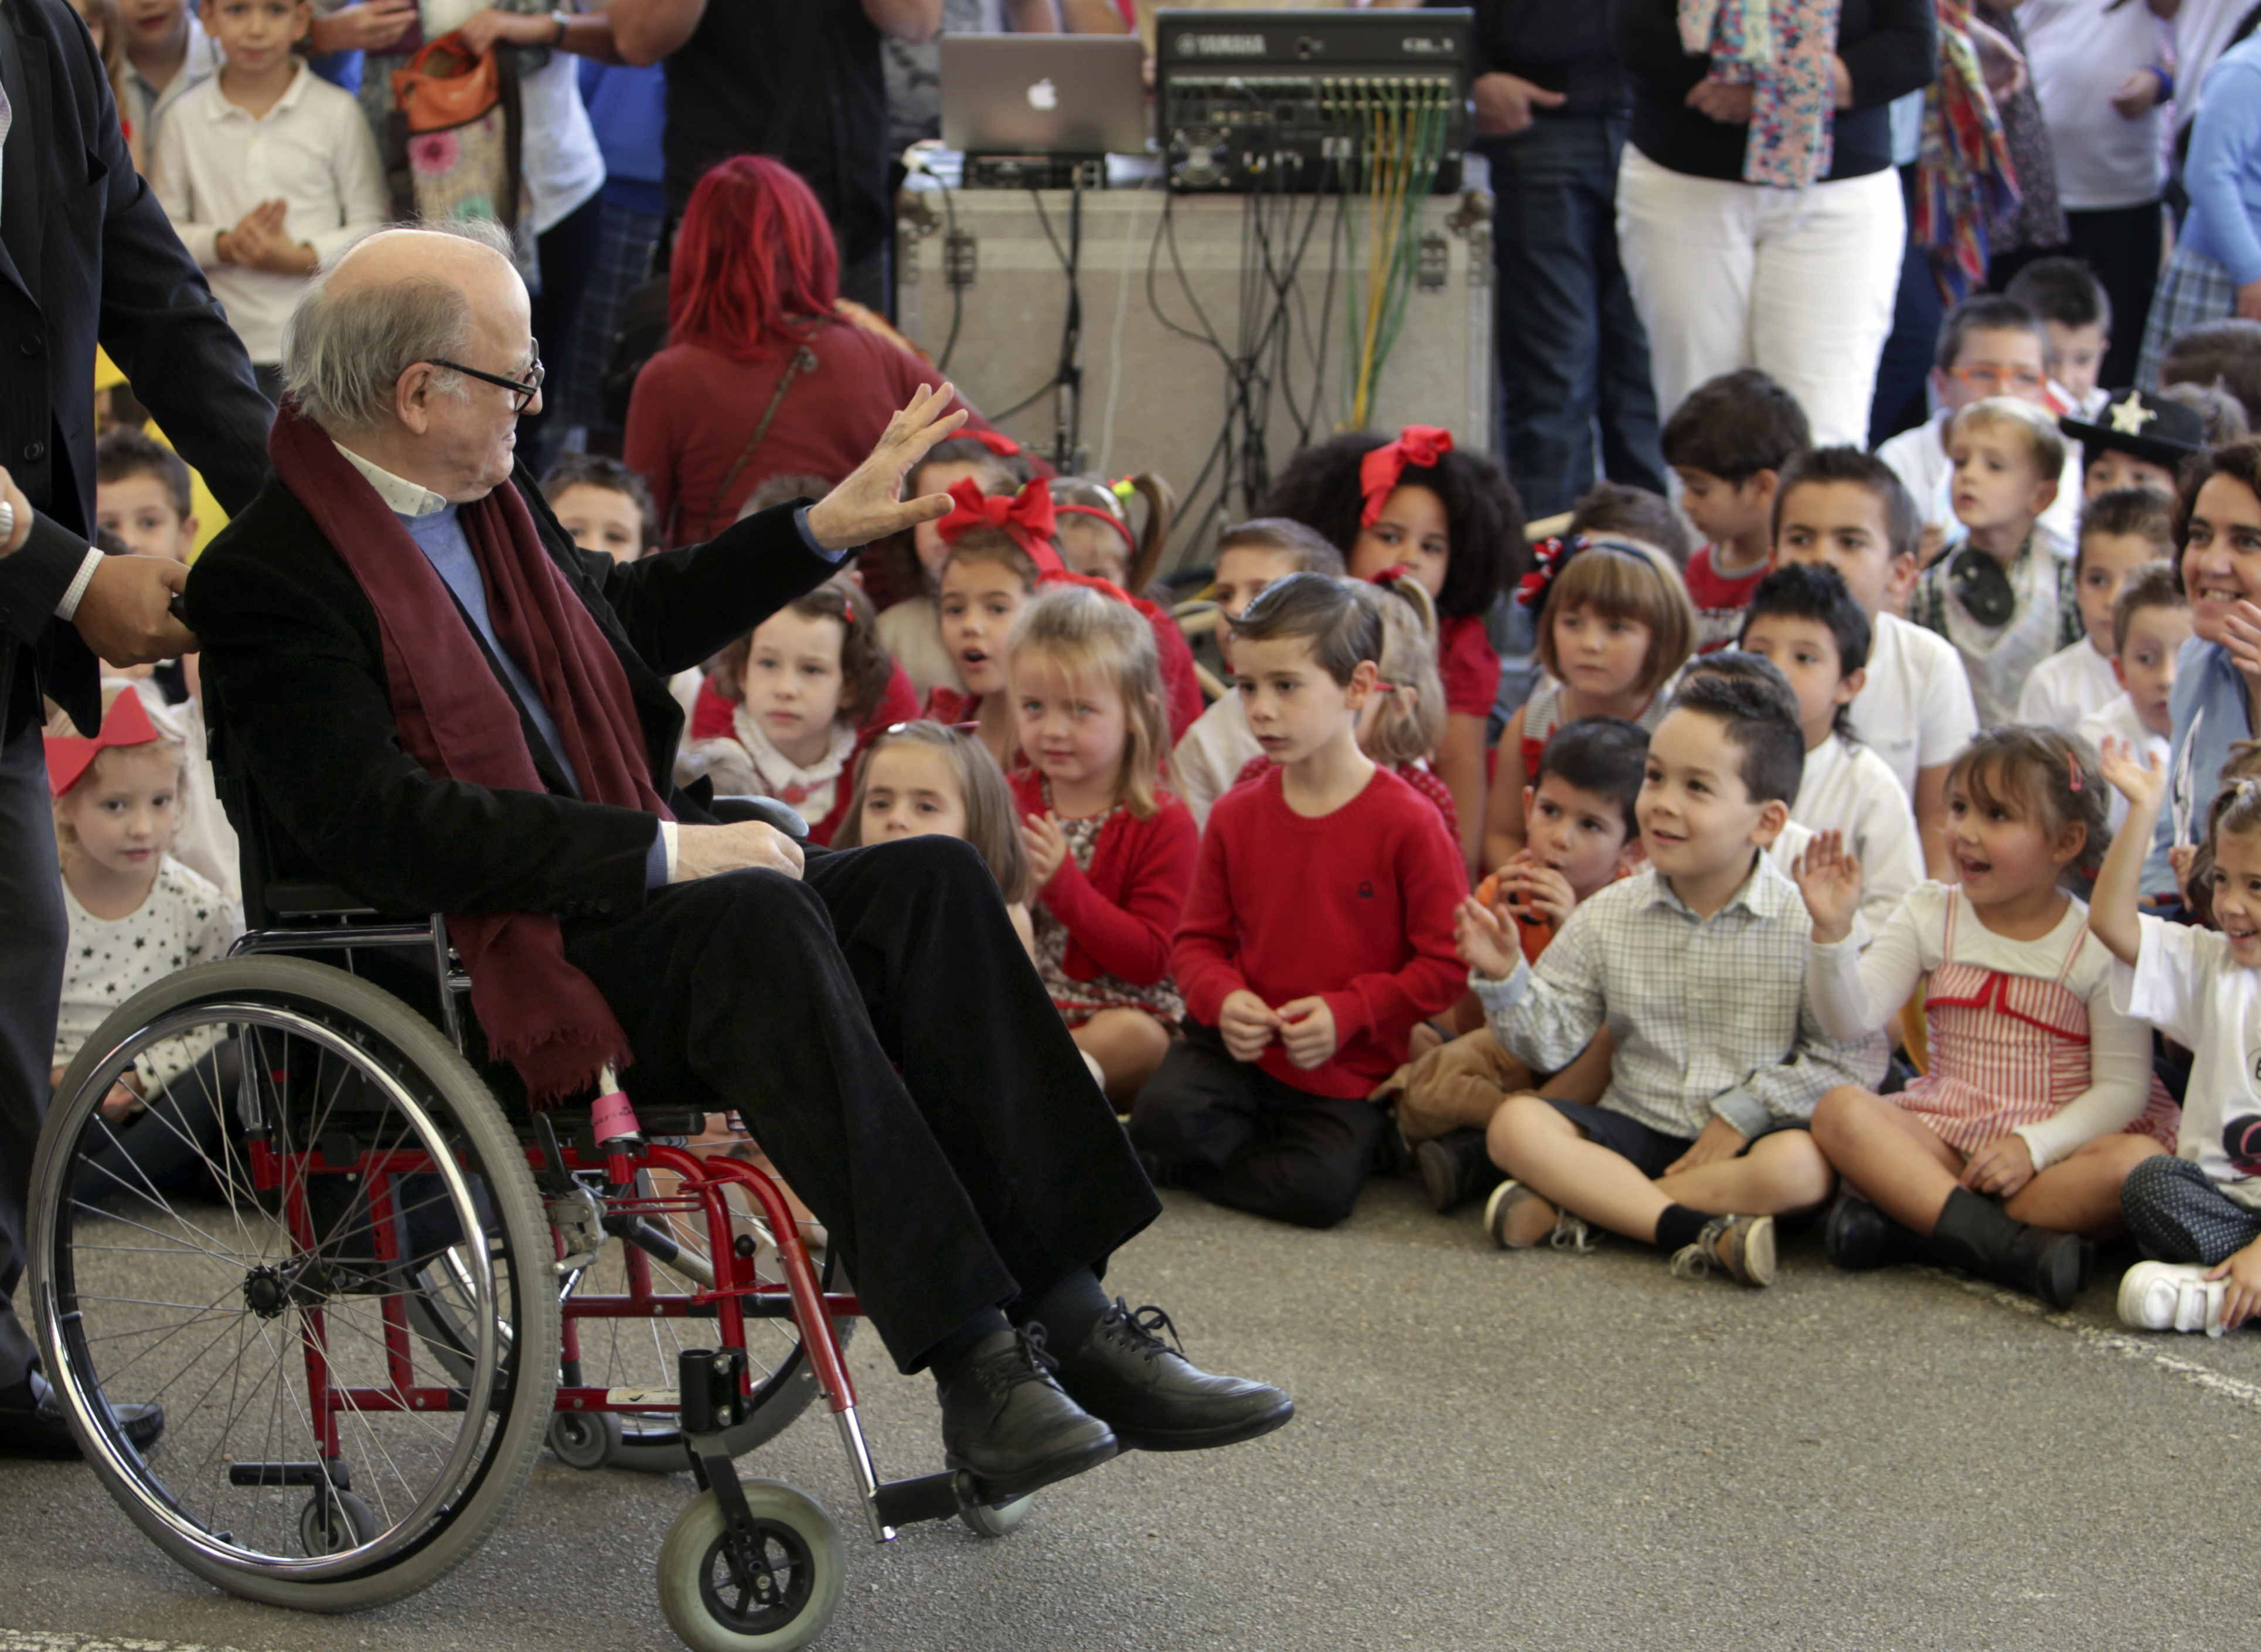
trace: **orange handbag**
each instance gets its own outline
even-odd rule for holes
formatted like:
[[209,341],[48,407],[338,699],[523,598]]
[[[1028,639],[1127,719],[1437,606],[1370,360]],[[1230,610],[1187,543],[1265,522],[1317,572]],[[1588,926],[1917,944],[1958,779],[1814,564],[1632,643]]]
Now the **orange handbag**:
[[498,56],[492,50],[471,54],[459,32],[453,32],[423,44],[406,65],[390,75],[394,103],[412,134],[463,126],[492,110],[502,98]]
[[496,50],[471,53],[459,32],[451,32],[423,45],[391,78],[394,106],[388,121],[390,185],[396,215],[434,220],[485,217],[515,231],[522,211],[521,130],[514,57]]

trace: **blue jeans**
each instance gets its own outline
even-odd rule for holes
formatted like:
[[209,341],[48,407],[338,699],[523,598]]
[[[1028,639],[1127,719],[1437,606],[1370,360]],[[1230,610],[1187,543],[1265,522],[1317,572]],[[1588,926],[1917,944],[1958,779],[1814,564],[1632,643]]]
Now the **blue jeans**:
[[1619,118],[1543,115],[1521,134],[1482,140],[1478,148],[1489,161],[1496,198],[1497,341],[1504,398],[1506,463],[1526,509],[1534,518],[1568,509],[1597,478],[1596,433],[1599,432],[1601,470],[1615,480],[1663,492],[1666,485],[1647,342],[1619,259],[1615,226],[1616,176],[1628,123]]

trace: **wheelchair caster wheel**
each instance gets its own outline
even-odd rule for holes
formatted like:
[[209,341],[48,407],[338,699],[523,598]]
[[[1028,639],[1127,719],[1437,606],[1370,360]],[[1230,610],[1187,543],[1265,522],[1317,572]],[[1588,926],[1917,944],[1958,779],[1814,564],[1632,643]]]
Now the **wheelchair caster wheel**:
[[623,1425],[619,1414],[607,1412],[560,1412],[554,1416],[548,1428],[545,1444],[560,1461],[575,1469],[592,1470],[607,1466],[618,1453],[623,1438]]
[[751,1541],[735,1555],[726,1519],[713,1490],[700,1493],[673,1522],[663,1543],[657,1562],[659,1599],[670,1626],[693,1652],[791,1652],[813,1641],[827,1626],[839,1602],[844,1581],[844,1554],[838,1533],[824,1511],[800,1492],[777,1481],[747,1480],[741,1486],[752,1524]]
[[299,1537],[306,1556],[319,1558],[341,1554],[362,1545],[375,1538],[379,1526],[367,1501],[351,1491],[317,1491],[302,1511],[299,1519]]
[[1033,1508],[1033,1495],[1025,1495],[1000,1504],[969,1504],[960,1507],[959,1517],[965,1526],[979,1536],[993,1539],[1009,1535],[1025,1521]]

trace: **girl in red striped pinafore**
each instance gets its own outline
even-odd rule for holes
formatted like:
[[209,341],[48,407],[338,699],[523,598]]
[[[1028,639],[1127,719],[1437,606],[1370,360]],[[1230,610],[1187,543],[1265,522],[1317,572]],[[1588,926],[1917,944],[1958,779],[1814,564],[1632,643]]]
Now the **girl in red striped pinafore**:
[[1860,891],[1857,865],[1828,834],[1807,851],[1798,873],[1816,923],[1809,984],[1816,1014],[1828,1035],[1843,1038],[1887,1024],[1921,980],[1930,1069],[1890,1098],[1850,1087],[1826,1095],[1813,1116],[1813,1136],[1847,1184],[1825,1234],[1832,1261],[1855,1269],[1920,1255],[2066,1304],[2079,1287],[2087,1261],[2081,1241],[2120,1231],[2120,1186],[2138,1161],[2173,1146],[2179,1112],[2152,1070],[2150,1028],[2112,1007],[2110,955],[2087,928],[2087,908],[2062,885],[2101,863],[2108,793],[2085,743],[2056,730],[2012,725],[1982,734],[1949,771],[1949,845],[1961,881],[1919,885],[1863,953],[1846,934]]

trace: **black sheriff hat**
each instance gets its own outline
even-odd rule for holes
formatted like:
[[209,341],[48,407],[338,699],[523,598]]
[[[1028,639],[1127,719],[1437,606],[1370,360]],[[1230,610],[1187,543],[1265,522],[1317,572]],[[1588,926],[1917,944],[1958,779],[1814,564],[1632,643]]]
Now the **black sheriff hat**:
[[2197,412],[2178,401],[2130,388],[2113,392],[2093,422],[2064,416],[2059,425],[2066,435],[2080,442],[2086,456],[2106,449],[2127,452],[2138,458],[2171,469],[2206,448],[2204,422]]

